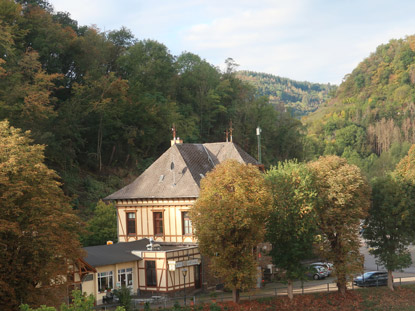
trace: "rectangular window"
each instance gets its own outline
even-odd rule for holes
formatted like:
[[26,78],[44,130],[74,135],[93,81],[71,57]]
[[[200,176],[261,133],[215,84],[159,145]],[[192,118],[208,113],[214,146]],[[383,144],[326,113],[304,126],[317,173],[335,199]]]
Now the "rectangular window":
[[153,212],[154,226],[154,235],[163,235],[163,213],[161,212]]
[[113,271],[108,271],[110,272],[104,272],[98,273],[98,290],[99,292],[103,292],[109,288],[113,289]]
[[156,262],[154,261],[147,261],[145,262],[146,276],[146,286],[151,287],[157,286],[157,281],[156,266]]
[[182,229],[183,235],[192,235],[193,231],[192,230],[192,222],[190,218],[189,217],[189,212],[182,212]]
[[136,213],[132,212],[128,212],[130,213],[127,213],[127,234],[130,235],[135,235],[136,233]]
[[132,286],[133,285],[132,276],[132,268],[129,268],[125,269],[119,269],[118,272],[118,282],[119,282],[121,287],[125,286],[126,287]]

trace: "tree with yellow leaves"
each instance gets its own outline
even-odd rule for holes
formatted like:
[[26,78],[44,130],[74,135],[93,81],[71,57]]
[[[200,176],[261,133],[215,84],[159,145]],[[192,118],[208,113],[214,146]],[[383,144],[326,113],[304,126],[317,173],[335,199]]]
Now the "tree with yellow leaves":
[[337,279],[338,290],[344,295],[346,291],[347,279],[355,273],[362,270],[363,259],[359,251],[360,244],[359,233],[360,220],[366,217],[370,204],[371,189],[368,183],[357,166],[348,164],[346,159],[335,156],[320,157],[317,161],[309,163],[309,167],[313,173],[316,179],[317,202],[315,209],[319,230],[321,233],[321,249],[323,257],[333,262]]
[[217,166],[202,180],[200,196],[191,211],[191,217],[202,254],[209,256],[211,260],[211,268],[225,283],[228,288],[232,289],[234,302],[239,302],[239,291],[252,287],[255,282],[256,270],[256,262],[253,250],[257,244],[263,241],[265,230],[265,222],[270,210],[270,194],[266,187],[264,178],[256,166],[242,164],[234,160],[228,160]]
[[[45,146],[33,145],[28,132],[24,133],[20,130],[9,126],[8,121],[1,121],[0,126],[0,299],[3,310],[15,310],[20,303],[27,303],[35,305],[55,302],[59,299],[56,295],[60,286],[66,284],[70,264],[75,262],[81,255],[81,250],[78,236],[81,226],[79,219],[74,214],[68,203],[68,199],[61,189],[57,174],[45,166],[43,152]],[[66,294],[66,286],[63,288]]]

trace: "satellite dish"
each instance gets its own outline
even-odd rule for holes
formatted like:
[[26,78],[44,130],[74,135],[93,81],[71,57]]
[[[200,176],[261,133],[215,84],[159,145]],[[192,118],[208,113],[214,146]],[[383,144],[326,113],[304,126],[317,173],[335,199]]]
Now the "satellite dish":
[[174,162],[171,162],[171,166],[170,167],[172,171],[174,168]]

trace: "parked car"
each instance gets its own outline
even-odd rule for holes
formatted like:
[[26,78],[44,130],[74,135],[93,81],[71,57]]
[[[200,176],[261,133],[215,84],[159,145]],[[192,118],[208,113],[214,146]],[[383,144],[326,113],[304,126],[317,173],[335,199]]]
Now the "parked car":
[[309,265],[312,266],[320,266],[324,267],[327,271],[328,272],[328,276],[330,276],[332,274],[333,270],[333,264],[332,264],[328,262],[316,262]]
[[320,266],[311,266],[311,265],[307,268],[306,275],[306,276],[315,280],[323,279],[328,276],[328,272],[327,271],[324,267]]
[[387,285],[388,277],[388,273],[384,271],[370,271],[372,272],[367,272],[359,276],[354,279],[354,285],[361,286],[361,287],[366,286],[385,286]]

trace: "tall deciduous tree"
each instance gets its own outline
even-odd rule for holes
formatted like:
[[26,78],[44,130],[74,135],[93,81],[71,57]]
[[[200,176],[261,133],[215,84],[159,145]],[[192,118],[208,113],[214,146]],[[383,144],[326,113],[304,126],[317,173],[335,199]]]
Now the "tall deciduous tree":
[[68,199],[61,190],[57,174],[44,165],[43,146],[31,144],[29,133],[23,133],[19,130],[9,126],[8,121],[2,121],[0,125],[0,271],[0,298],[3,310],[15,310],[20,303],[28,303],[37,305],[46,301],[50,303],[54,299],[49,296],[55,293],[49,286],[54,285],[57,290],[59,285],[66,283],[69,263],[77,259],[81,254],[80,245],[76,234],[80,231],[80,221],[73,213],[68,204]]
[[239,291],[250,287],[255,283],[256,267],[255,256],[252,251],[258,243],[263,241],[265,230],[265,221],[270,209],[270,195],[266,188],[265,181],[259,170],[255,166],[242,164],[234,160],[229,160],[219,165],[202,180],[200,196],[191,211],[191,216],[195,229],[195,234],[198,240],[201,252],[211,258],[211,267],[225,282],[228,287],[232,289],[234,302],[239,302]]
[[377,263],[384,266],[388,272],[388,287],[393,290],[393,284],[392,273],[393,271],[409,267],[412,262],[410,253],[408,247],[415,239],[413,226],[414,222],[414,199],[412,194],[414,193],[414,186],[406,180],[389,175],[385,177],[374,179],[372,183],[372,204],[368,216],[365,221],[365,228],[363,235],[370,249],[370,253],[376,257]]
[[301,261],[312,256],[313,252],[313,244],[317,228],[314,207],[316,200],[316,194],[313,176],[305,164],[290,161],[282,163],[268,171],[266,175],[273,197],[273,209],[267,222],[267,227],[266,238],[272,245],[272,249],[270,252],[274,264],[285,271],[285,277],[288,282],[288,295],[291,300],[293,297],[293,280],[304,278],[305,268]]
[[316,178],[316,183],[318,199],[316,210],[321,238],[323,257],[333,262],[336,271],[338,291],[345,295],[347,278],[362,269],[362,257],[359,252],[360,241],[359,236],[359,230],[360,220],[365,218],[370,205],[370,187],[357,166],[348,164],[346,160],[336,156],[327,156],[310,163],[309,166]]

